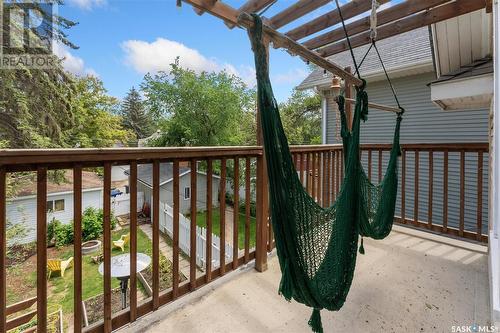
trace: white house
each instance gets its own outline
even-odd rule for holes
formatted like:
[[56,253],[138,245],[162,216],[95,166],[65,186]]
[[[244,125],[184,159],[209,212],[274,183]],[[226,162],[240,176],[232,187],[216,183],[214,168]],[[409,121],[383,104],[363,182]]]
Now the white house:
[[[22,243],[28,243],[36,240],[36,213],[37,209],[36,182],[31,182],[19,190],[16,197],[8,199],[7,206],[7,219],[10,223],[15,224],[23,223],[27,230],[27,235],[18,241]],[[65,175],[67,181],[61,184],[57,184],[49,180],[47,183],[47,220],[50,221],[54,218],[65,224],[70,223],[73,219],[73,173],[68,171]],[[101,179],[97,174],[87,171],[83,171],[82,176],[82,208],[91,207],[102,208],[103,196],[103,183]]]
[[[189,167],[179,166],[179,194],[180,213],[185,214],[189,213],[191,208],[191,170]],[[161,204],[166,204],[171,207],[173,206],[173,163],[160,163],[160,200]],[[144,193],[144,201],[151,205],[152,199],[152,164],[144,164],[138,166],[137,175],[138,183],[137,190]],[[197,200],[197,211],[204,210],[206,206],[207,190],[207,175],[199,170],[197,176],[196,196]],[[212,175],[212,206],[218,206],[219,202],[218,198],[220,177],[216,175]]]

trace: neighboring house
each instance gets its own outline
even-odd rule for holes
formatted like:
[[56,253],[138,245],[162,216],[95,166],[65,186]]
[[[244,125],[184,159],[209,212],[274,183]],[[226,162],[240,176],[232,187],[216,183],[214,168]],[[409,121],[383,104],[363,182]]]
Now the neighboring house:
[[[488,142],[489,110],[493,91],[492,80],[491,51],[490,16],[483,11],[479,11],[437,24],[430,29],[426,27],[376,42],[402,105],[406,110],[401,127],[401,143],[443,143]],[[299,85],[297,89],[314,89],[322,95],[323,123],[323,144],[341,144],[339,114],[331,88],[332,74],[325,75],[322,70],[315,70]],[[367,81],[367,93],[371,102],[395,106],[396,104],[375,52],[372,50],[362,65],[360,72]],[[391,143],[396,119],[392,113],[370,110],[366,123],[362,123],[361,143]],[[434,223],[440,223],[443,199],[439,190],[443,172],[443,154],[434,156]],[[414,172],[414,154],[409,152],[406,163],[406,218],[411,219],[413,214]],[[450,153],[449,202],[459,202],[459,155]],[[420,193],[428,192],[428,154],[420,154],[419,163],[420,170],[419,187]],[[334,62],[344,67],[353,66],[350,53],[346,51],[329,58]],[[477,192],[475,186],[466,186],[465,202],[477,202]],[[465,220],[466,229],[476,227],[476,212],[466,213]],[[450,209],[449,214],[449,226],[458,226],[459,209]],[[476,174],[477,159],[466,158],[466,172]],[[419,217],[427,217],[428,203],[421,200],[419,206]],[[363,46],[354,50],[358,64],[369,46]],[[373,156],[373,175],[377,175],[377,156]],[[383,155],[383,171],[387,165],[388,154]],[[487,219],[488,206],[484,204],[483,219]],[[458,43],[458,33],[461,40],[470,40],[469,44]],[[362,161],[366,168],[368,155],[364,153]],[[483,232],[487,234],[487,221],[483,221]],[[397,201],[396,214],[400,212],[400,197]],[[488,180],[488,169],[484,168],[483,177]],[[488,157],[485,153],[483,165],[488,165]],[[486,181],[482,193],[488,193]]]
[[[191,197],[192,193],[191,184],[191,169],[188,167],[180,166],[179,171],[179,195],[180,213],[185,214],[189,213],[191,208]],[[160,163],[160,200],[161,204],[166,204],[173,208],[173,163]],[[144,192],[144,201],[151,206],[152,200],[152,189],[153,185],[152,174],[152,164],[144,164],[138,166],[137,171],[138,187],[138,192]],[[206,209],[207,188],[206,181],[208,176],[204,173],[198,170],[197,175],[196,197],[197,199],[197,211]],[[213,174],[212,187],[212,206],[219,206],[218,194],[219,192],[219,176]]]
[[[27,230],[27,235],[19,242],[26,243],[31,242],[36,240],[36,213],[37,209],[36,182],[33,182],[23,187],[17,194],[16,198],[10,198],[7,203],[7,219],[10,223],[15,224],[23,223]],[[68,171],[65,175],[67,181],[61,184],[57,184],[49,180],[47,183],[47,222],[55,218],[65,224],[70,223],[73,219],[73,173]],[[100,177],[92,172],[82,171],[82,205],[83,209],[90,207],[102,208],[103,195],[102,190],[103,183]]]

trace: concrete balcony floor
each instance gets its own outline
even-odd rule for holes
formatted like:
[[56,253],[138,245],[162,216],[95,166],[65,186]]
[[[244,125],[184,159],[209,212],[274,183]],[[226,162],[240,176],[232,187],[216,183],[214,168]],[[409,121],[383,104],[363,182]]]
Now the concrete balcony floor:
[[[366,255],[358,255],[356,271],[350,293],[343,308],[337,312],[322,311],[324,332],[452,332],[452,326],[489,325],[490,316],[487,255],[485,247],[396,226],[390,236],[381,241],[365,240]],[[127,332],[310,332],[307,322],[312,310],[293,301],[289,304],[277,292],[280,276],[277,256],[270,256],[268,272],[259,273],[251,266],[232,273],[141,319],[121,330]]]

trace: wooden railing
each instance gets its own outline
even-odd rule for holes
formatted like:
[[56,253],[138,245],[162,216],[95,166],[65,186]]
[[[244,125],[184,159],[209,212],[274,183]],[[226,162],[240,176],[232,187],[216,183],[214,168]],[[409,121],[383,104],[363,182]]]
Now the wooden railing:
[[[256,239],[251,239],[250,229],[252,192],[255,192],[257,202],[261,200],[264,184],[261,178],[263,165],[261,147],[211,147],[201,148],[54,150],[9,150],[0,152],[0,256],[3,264],[0,270],[0,333],[24,323],[36,314],[38,332],[46,332],[47,322],[47,176],[51,169],[71,169],[73,174],[74,210],[74,314],[73,325],[75,332],[110,332],[202,286],[252,260],[258,258],[257,268],[262,267],[267,259],[267,240],[258,235],[267,235],[266,213],[258,211],[256,215],[256,230],[265,228],[266,232],[256,233]],[[37,253],[37,273],[36,298],[20,303],[30,306],[36,302],[36,308],[16,321],[12,321],[10,317],[16,305],[7,307],[6,262],[6,180],[11,172],[36,172],[36,188],[37,206],[36,223]],[[103,288],[104,308],[102,320],[83,329],[82,298],[82,254],[81,249],[82,237],[82,169],[97,167],[103,171],[103,241],[104,283]],[[111,173],[113,165],[129,165],[130,211],[130,305],[123,311],[112,313],[111,282],[112,233],[111,226]],[[152,296],[140,303],[137,293],[138,278],[136,273],[138,244],[137,235],[138,231],[137,218],[138,169],[143,164],[152,164]],[[160,173],[163,163],[172,163],[173,174],[173,210],[172,258],[166,258],[172,261],[172,287],[166,290],[160,290]],[[179,245],[180,181],[180,168],[190,167],[190,253],[181,254]],[[234,195],[233,221],[226,220],[225,185],[220,186],[219,192],[220,240],[220,258],[212,258],[213,206],[213,185],[215,173],[222,184],[231,178]],[[196,218],[198,210],[206,210],[206,267],[198,267],[196,260],[196,237],[197,223]],[[185,282],[180,281],[180,256],[189,257],[189,275]],[[239,203],[244,204],[245,227],[239,228]],[[206,186],[206,198],[197,198],[198,191],[200,186]],[[239,198],[240,178],[246,195],[244,199]],[[240,250],[239,235],[244,235],[244,248]],[[226,244],[232,245],[232,255],[225,253]],[[232,224],[233,235],[226,234],[226,226]],[[197,178],[203,176],[208,180],[204,183],[197,182]],[[211,266],[215,259],[219,262],[218,267]],[[228,163],[231,167],[231,175],[228,175]],[[206,201],[206,205],[200,208],[200,202]],[[255,247],[250,247],[251,240]]]
[[[488,143],[461,143],[459,144],[403,144],[399,166],[398,199],[396,206],[396,222],[407,225],[470,240],[487,242],[488,150]],[[341,146],[321,145],[323,146],[291,147],[294,161],[303,185],[319,204],[325,207],[331,205],[335,200],[343,180],[343,154]],[[390,144],[363,144],[361,151],[361,158],[364,169],[371,181],[376,185],[383,179],[391,148]]]
[[[11,172],[36,172],[37,212],[36,216],[37,258],[37,285],[36,296],[20,304],[36,303],[36,308],[25,316],[32,316],[36,311],[38,332],[45,332],[47,324],[47,176],[51,169],[71,169],[73,174],[74,210],[74,304],[73,325],[75,332],[110,332],[200,287],[254,259],[256,270],[265,270],[268,251],[273,250],[272,233],[264,203],[267,197],[262,147],[212,147],[206,148],[35,150],[4,150],[0,152],[0,274],[0,333],[12,326],[12,310],[15,305],[7,306],[6,263],[7,240],[6,235],[6,181]],[[408,144],[402,146],[396,222],[466,239],[487,242],[487,212],[488,178],[487,172],[488,144]],[[102,320],[83,329],[82,296],[83,279],[81,243],[82,221],[82,171],[87,168],[103,168],[103,206],[104,308]],[[124,310],[113,313],[111,306],[111,281],[110,267],[112,254],[111,205],[111,172],[114,165],[129,165],[130,211],[130,241],[131,265],[129,306]],[[311,195],[324,207],[331,205],[338,195],[344,174],[342,146],[338,145],[295,146],[291,149],[300,180]],[[138,169],[144,164],[152,164],[152,296],[140,301],[137,294],[136,254],[138,250],[137,198],[138,188]],[[162,163],[172,163],[173,210],[172,259],[172,287],[160,291],[160,209],[160,191]],[[190,184],[190,253],[182,255],[179,242],[180,184],[180,167],[189,167],[191,171]],[[234,209],[232,222],[226,219],[226,186],[219,186],[219,243],[232,245],[232,254],[226,253],[226,246],[220,246],[219,257],[213,258],[212,247],[213,239],[213,187],[214,178],[222,184],[232,179]],[[391,145],[362,145],[361,158],[367,174],[374,183],[382,181]],[[196,237],[197,214],[199,210],[206,210],[206,250],[205,267],[198,267],[196,255]],[[190,277],[180,282],[180,258],[188,256]],[[256,226],[255,239],[251,240],[250,226],[252,200],[256,203]],[[242,202],[245,207],[244,212],[245,226],[240,228],[238,208]],[[206,186],[205,198],[198,198],[199,186]],[[204,185],[196,180],[201,174],[207,179]],[[232,224],[232,234],[226,234],[226,224]],[[244,234],[244,247],[240,249],[239,236]],[[219,267],[213,267],[213,261],[219,261]]]

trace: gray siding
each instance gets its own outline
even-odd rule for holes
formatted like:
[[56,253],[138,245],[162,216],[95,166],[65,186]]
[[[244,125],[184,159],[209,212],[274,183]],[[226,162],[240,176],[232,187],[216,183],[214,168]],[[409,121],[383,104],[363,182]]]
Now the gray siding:
[[[406,109],[401,129],[401,143],[451,143],[488,142],[488,110],[444,111],[435,106],[430,100],[430,89],[426,84],[435,78],[433,73],[393,80],[401,103]],[[361,143],[391,143],[395,124],[395,114],[370,109],[367,122],[361,125]],[[466,153],[465,166],[465,230],[475,231],[477,211],[477,153]],[[460,200],[459,153],[449,153],[448,190],[448,225],[457,227],[459,222]],[[443,223],[443,153],[435,152],[434,156],[433,199],[433,223],[437,225]],[[429,153],[421,152],[419,158],[419,199],[418,220],[427,221],[429,208],[428,195],[429,173]],[[413,152],[408,152],[406,158],[405,213],[406,219],[414,219],[415,169],[415,158]],[[337,108],[330,94],[327,94],[327,143],[340,143]],[[388,105],[396,105],[386,81],[368,83],[367,90],[370,101]],[[487,233],[488,191],[488,155],[483,155],[483,233]],[[372,179],[375,184],[378,180],[378,154],[374,153],[372,157]],[[400,179],[396,212],[397,216],[401,215],[401,181]],[[389,154],[383,154],[383,165],[382,174],[384,174]],[[368,157],[365,152],[361,158],[366,171]]]

